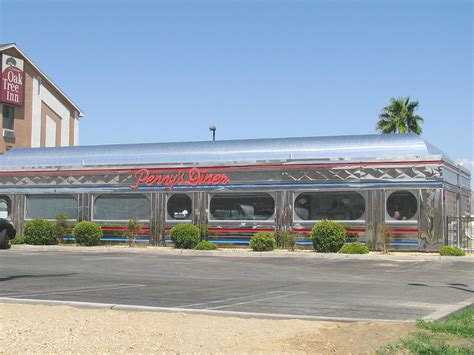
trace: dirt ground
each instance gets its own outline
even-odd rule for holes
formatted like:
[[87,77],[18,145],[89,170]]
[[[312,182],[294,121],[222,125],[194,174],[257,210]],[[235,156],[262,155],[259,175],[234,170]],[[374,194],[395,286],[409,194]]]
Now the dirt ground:
[[24,353],[136,353],[290,353],[347,354],[361,354],[374,353],[379,347],[393,342],[415,330],[414,324],[371,322],[345,323],[299,320],[282,320],[250,319],[177,313],[133,312],[96,309],[84,309],[60,306],[0,304],[0,354]]

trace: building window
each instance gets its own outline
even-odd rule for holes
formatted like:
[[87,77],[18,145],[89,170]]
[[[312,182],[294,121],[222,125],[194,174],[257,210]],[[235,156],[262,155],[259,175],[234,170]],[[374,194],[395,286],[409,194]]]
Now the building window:
[[190,220],[192,213],[192,201],[189,195],[183,194],[175,194],[170,196],[167,202],[167,208],[168,218],[174,220]]
[[11,202],[9,198],[5,196],[0,196],[0,218],[5,218],[5,219],[9,217],[11,210]]
[[3,105],[3,128],[6,129],[13,130],[14,128],[14,107],[7,105]]
[[222,193],[213,196],[210,202],[210,210],[211,218],[215,220],[269,220],[274,216],[275,204],[273,197],[271,195],[264,193]]
[[418,208],[418,204],[417,199],[414,194],[408,191],[396,191],[389,195],[387,199],[386,205],[387,213],[390,219],[397,220],[409,220],[416,219],[416,215]]
[[67,215],[69,219],[73,220],[77,219],[78,205],[76,197],[71,195],[51,194],[44,194],[39,195],[26,195],[26,218],[29,219],[41,218],[46,219],[55,219],[60,215]]
[[108,194],[106,195],[100,195],[95,199],[93,209],[93,219],[97,220],[114,221],[127,221],[131,219],[135,219],[145,221],[149,220],[150,212],[150,203],[148,198],[144,195],[132,194]]
[[323,219],[345,221],[362,219],[365,211],[365,202],[363,196],[356,192],[313,192],[309,193],[303,193],[297,196],[295,200],[295,209],[296,219],[303,220],[310,220],[314,221]]

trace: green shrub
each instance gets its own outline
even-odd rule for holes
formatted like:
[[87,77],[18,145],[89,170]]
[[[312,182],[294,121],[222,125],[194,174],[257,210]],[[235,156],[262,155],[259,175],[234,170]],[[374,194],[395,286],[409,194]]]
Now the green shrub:
[[197,250],[215,250],[217,249],[217,245],[213,243],[208,241],[203,240],[199,242],[194,249]]
[[346,232],[345,228],[341,225],[335,222],[328,220],[323,220],[323,221],[316,223],[313,228],[311,234],[311,241],[313,242],[313,246],[316,251],[325,253],[332,252],[338,252],[344,244],[346,237]]
[[132,219],[131,218],[128,222],[126,233],[125,233],[128,239],[129,245],[130,246],[134,246],[136,243],[136,238],[142,233],[142,229],[140,224],[136,218]]
[[270,251],[275,249],[276,245],[276,241],[275,237],[273,233],[265,232],[259,232],[252,236],[252,237],[250,241],[250,248],[255,251]]
[[443,246],[440,250],[439,252],[441,256],[465,256],[465,255],[464,251],[456,247],[450,246]]
[[73,234],[75,238],[76,244],[83,246],[92,246],[100,244],[100,240],[103,235],[101,226],[96,223],[87,221],[84,221],[77,224],[73,229]]
[[346,232],[346,241],[350,241],[352,243],[356,242],[357,240],[358,242],[358,237],[359,237],[358,233],[352,232]]
[[369,239],[370,240],[367,240],[365,244],[366,246],[369,250],[370,251],[374,251],[375,249],[375,247],[373,241]]
[[290,232],[283,231],[279,231],[275,234],[276,242],[276,247],[280,249],[287,249],[292,251],[295,249],[296,241],[294,233]]
[[172,240],[176,248],[183,249],[191,249],[195,248],[200,241],[200,237],[201,233],[200,229],[192,224],[179,224],[171,229],[170,234]]
[[56,237],[55,223],[42,219],[34,219],[26,223],[24,229],[24,235],[27,244],[36,245],[55,245],[59,243]]
[[56,216],[55,227],[56,238],[62,243],[64,242],[64,238],[67,232],[69,215],[63,214]]
[[13,245],[27,244],[27,241],[25,236],[16,236],[14,239],[10,240],[10,244]]
[[344,244],[340,251],[338,252],[345,254],[365,254],[369,252],[369,249],[364,245],[363,245],[359,242],[354,242],[356,243],[348,244]]

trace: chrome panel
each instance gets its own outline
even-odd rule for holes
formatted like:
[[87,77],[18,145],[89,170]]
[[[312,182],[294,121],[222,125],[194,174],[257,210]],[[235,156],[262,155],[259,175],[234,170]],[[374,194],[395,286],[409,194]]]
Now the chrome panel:
[[426,251],[437,250],[444,244],[442,202],[442,194],[440,189],[423,189],[420,193],[420,211],[419,232],[420,239],[418,249]]

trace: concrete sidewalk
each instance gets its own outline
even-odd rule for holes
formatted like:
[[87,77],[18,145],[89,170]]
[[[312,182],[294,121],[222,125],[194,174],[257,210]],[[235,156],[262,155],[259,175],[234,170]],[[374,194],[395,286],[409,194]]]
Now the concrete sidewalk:
[[468,254],[464,257],[444,256],[434,253],[410,252],[394,252],[385,254],[380,252],[371,252],[368,254],[350,254],[328,253],[319,253],[312,251],[297,251],[277,250],[269,252],[255,252],[249,249],[237,248],[228,248],[211,251],[190,250],[182,249],[175,249],[171,247],[164,247],[140,246],[136,247],[120,246],[102,246],[86,247],[71,245],[38,246],[30,245],[12,245],[12,250],[31,251],[35,252],[40,251],[49,252],[47,251],[104,253],[105,252],[122,253],[145,254],[170,255],[209,256],[255,258],[255,257],[288,258],[305,258],[328,259],[370,260],[417,261],[460,261],[474,263],[474,254]]

